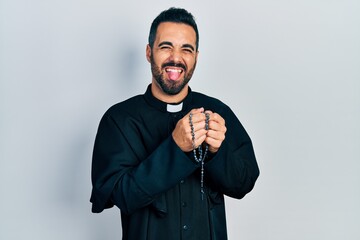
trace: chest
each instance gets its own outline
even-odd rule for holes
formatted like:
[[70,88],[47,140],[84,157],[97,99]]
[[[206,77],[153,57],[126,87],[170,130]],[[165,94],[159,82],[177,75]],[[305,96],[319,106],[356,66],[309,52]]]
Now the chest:
[[155,149],[159,147],[164,140],[170,137],[177,123],[180,119],[184,117],[184,114],[180,113],[168,113],[159,112],[155,113],[147,114],[140,115],[136,117],[128,117],[122,127],[122,131],[131,147],[136,154],[139,160],[144,159],[152,153]]

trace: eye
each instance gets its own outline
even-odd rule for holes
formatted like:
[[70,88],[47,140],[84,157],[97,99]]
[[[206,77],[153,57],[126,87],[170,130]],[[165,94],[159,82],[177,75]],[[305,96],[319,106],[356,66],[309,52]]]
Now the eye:
[[192,49],[186,48],[184,49],[183,50],[183,51],[189,53],[193,53]]
[[166,46],[161,46],[160,49],[170,49],[170,46],[164,45]]

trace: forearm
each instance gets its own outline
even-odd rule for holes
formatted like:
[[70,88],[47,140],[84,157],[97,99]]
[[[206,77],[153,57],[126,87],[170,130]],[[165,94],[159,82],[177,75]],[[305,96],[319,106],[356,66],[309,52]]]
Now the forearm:
[[173,187],[179,182],[184,179],[194,171],[199,166],[188,158],[177,146],[171,137],[169,137],[146,159],[139,164],[139,165],[128,170],[118,181],[112,192],[112,201],[125,213],[130,213],[151,203],[157,196]]
[[236,149],[232,149],[229,142],[225,141],[217,154],[206,164],[205,169],[206,174],[209,178],[209,181],[212,187],[226,195],[236,198],[242,198],[253,189],[255,183],[259,175],[259,170],[254,153],[251,141],[249,139],[238,146]]
[[93,205],[93,212],[100,212],[107,208],[117,205],[124,213],[129,213],[150,203],[159,195],[175,185],[179,181],[192,173],[199,166],[184,154],[178,147],[170,136],[156,144],[151,143],[154,147],[149,148],[149,143],[144,142],[140,134],[134,132],[122,122],[117,121],[111,116],[105,115],[101,120],[94,147],[92,166],[92,178],[93,188],[91,198]]

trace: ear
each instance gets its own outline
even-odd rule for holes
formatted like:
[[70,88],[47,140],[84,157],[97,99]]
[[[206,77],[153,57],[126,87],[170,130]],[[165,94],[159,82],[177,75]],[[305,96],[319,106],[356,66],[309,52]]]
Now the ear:
[[147,44],[146,49],[146,57],[148,62],[150,63],[151,61],[151,48],[149,44]]

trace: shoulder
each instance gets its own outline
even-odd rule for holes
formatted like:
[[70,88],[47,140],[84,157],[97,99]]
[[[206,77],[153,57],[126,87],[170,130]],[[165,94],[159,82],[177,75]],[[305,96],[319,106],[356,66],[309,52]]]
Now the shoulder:
[[113,105],[106,111],[104,115],[110,116],[123,115],[131,115],[137,112],[136,110],[137,110],[141,107],[143,107],[145,103],[144,100],[143,95],[137,95],[121,102],[117,103]]
[[217,98],[203,94],[204,93],[194,92],[193,93],[193,100],[196,104],[205,108],[205,110],[211,110],[217,112],[231,111],[229,106],[222,101]]

